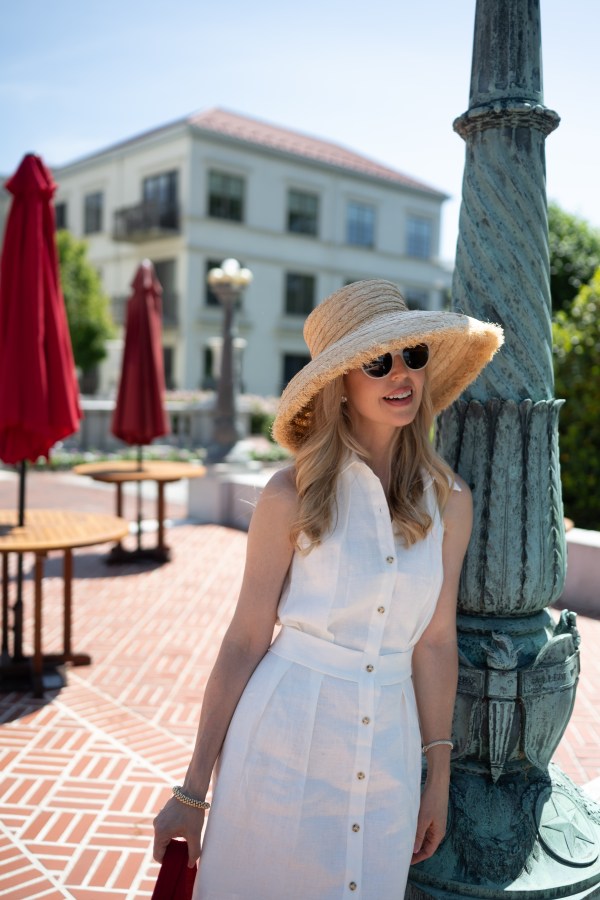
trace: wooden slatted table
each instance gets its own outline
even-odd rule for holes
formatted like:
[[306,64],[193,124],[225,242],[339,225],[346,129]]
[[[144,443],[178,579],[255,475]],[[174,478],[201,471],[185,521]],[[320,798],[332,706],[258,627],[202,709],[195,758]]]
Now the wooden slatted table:
[[157,461],[143,460],[141,464],[133,460],[81,464],[72,469],[75,474],[88,476],[97,481],[116,485],[116,516],[123,517],[123,484],[147,481],[154,481],[157,485],[157,519],[158,531],[156,547],[141,548],[141,522],[138,514],[138,549],[126,550],[119,541],[112,549],[107,561],[116,563],[127,562],[137,559],[149,559],[163,563],[170,559],[170,549],[165,543],[165,506],[164,485],[186,479],[203,477],[207,470],[202,466],[184,462]]
[[[72,601],[73,549],[118,540],[125,536],[129,529],[126,520],[111,515],[52,509],[27,509],[25,515],[25,525],[18,526],[18,514],[16,510],[0,510],[0,552],[2,556],[2,612],[3,650],[7,645],[9,602],[9,553],[22,554],[32,552],[35,557],[34,588],[34,631],[33,680],[36,697],[43,694],[43,671],[45,665],[57,666],[66,663],[74,665],[85,665],[91,662],[90,655],[74,653],[71,646],[72,618]],[[44,561],[48,552],[53,550],[64,551],[63,580],[64,594],[63,649],[61,654],[44,656],[42,646],[42,622]],[[22,661],[10,660],[8,664],[18,663]]]

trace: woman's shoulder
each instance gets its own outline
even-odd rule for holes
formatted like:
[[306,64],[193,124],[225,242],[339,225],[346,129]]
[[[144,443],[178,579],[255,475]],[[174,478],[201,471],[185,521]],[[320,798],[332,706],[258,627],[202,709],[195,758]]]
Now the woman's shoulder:
[[276,471],[266,484],[262,490],[252,517],[250,527],[253,533],[257,533],[264,529],[272,537],[274,533],[278,535],[288,533],[297,513],[298,497],[295,484],[295,475],[293,467],[287,467]]
[[292,495],[297,498],[295,466],[291,465],[277,469],[266,483],[264,490],[269,495],[273,494],[277,495],[282,493],[288,495]]
[[447,527],[450,524],[457,528],[462,525],[470,531],[472,519],[472,496],[471,491],[467,483],[457,473],[452,473],[451,490],[444,509],[444,522]]
[[264,505],[280,507],[282,512],[288,511],[292,515],[297,508],[298,496],[296,487],[295,470],[295,466],[286,466],[286,467],[276,470],[263,489],[260,501]]

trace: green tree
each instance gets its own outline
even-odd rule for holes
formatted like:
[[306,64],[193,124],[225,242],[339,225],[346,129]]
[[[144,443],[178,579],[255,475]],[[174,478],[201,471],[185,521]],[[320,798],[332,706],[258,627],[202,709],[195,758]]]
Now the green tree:
[[87,246],[85,242],[77,239],[68,231],[62,230],[57,233],[57,241],[61,281],[75,362],[82,372],[90,372],[106,355],[105,343],[115,332],[109,306],[109,300],[103,291],[99,275],[87,258]]
[[568,309],[581,287],[589,282],[600,263],[600,230],[593,227],[583,219],[564,211],[556,203],[550,203],[548,207],[550,262],[550,280],[552,307],[555,312]]
[[569,311],[558,311],[553,326],[556,397],[566,399],[559,421],[561,473],[566,515],[573,519],[577,527],[600,530],[600,267],[587,285],[583,286],[574,300]]

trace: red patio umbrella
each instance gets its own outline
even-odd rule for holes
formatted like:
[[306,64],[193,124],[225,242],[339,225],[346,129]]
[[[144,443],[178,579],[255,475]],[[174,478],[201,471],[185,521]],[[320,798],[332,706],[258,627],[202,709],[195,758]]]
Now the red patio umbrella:
[[[39,157],[28,153],[4,187],[14,196],[6,225],[0,268],[0,459],[9,464],[20,464],[19,524],[24,525],[25,493],[25,461],[47,455],[53,444],[77,430],[81,415],[78,398],[78,388],[65,308],[60,284],[55,234],[55,217],[52,199],[57,185]],[[14,608],[14,659],[21,659],[22,621],[22,558],[20,554],[17,581],[17,601]],[[8,655],[7,611],[4,607],[2,645],[2,656]]]
[[162,289],[150,260],[144,260],[138,268],[132,283],[132,291],[128,301],[125,340],[120,383],[112,423],[112,434],[131,445],[142,445],[150,443],[154,438],[167,434],[170,429],[164,403],[165,386],[162,341]]
[[[132,283],[132,291],[128,300],[125,342],[118,394],[112,422],[112,434],[131,445],[138,445],[138,467],[142,469],[142,446],[149,443],[155,438],[169,433],[170,427],[164,404],[165,385],[162,340],[162,289],[150,260],[145,260],[139,265]],[[142,517],[141,482],[138,482],[137,511],[138,532],[137,537],[138,555],[142,554],[141,543],[141,523]],[[120,561],[118,553],[113,559]]]
[[46,456],[53,444],[77,430],[81,415],[78,399],[78,387],[63,297],[60,285],[55,233],[55,218],[52,200],[56,186],[50,173],[39,157],[30,154],[25,156],[14,176],[4,186],[14,197],[6,226],[0,271],[0,459],[11,464]]

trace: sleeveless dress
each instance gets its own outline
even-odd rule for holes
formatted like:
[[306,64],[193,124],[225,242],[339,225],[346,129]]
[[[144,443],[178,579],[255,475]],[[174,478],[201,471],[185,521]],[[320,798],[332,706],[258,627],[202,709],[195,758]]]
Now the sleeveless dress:
[[413,846],[420,798],[421,742],[411,671],[412,650],[433,615],[442,582],[442,525],[431,478],[425,477],[425,497],[434,524],[426,538],[407,549],[394,535],[383,487],[369,467],[354,455],[337,478],[335,525],[324,541],[307,555],[295,553],[277,611],[282,629],[251,677],[235,711],[221,752],[193,900],[398,900],[403,897]]

